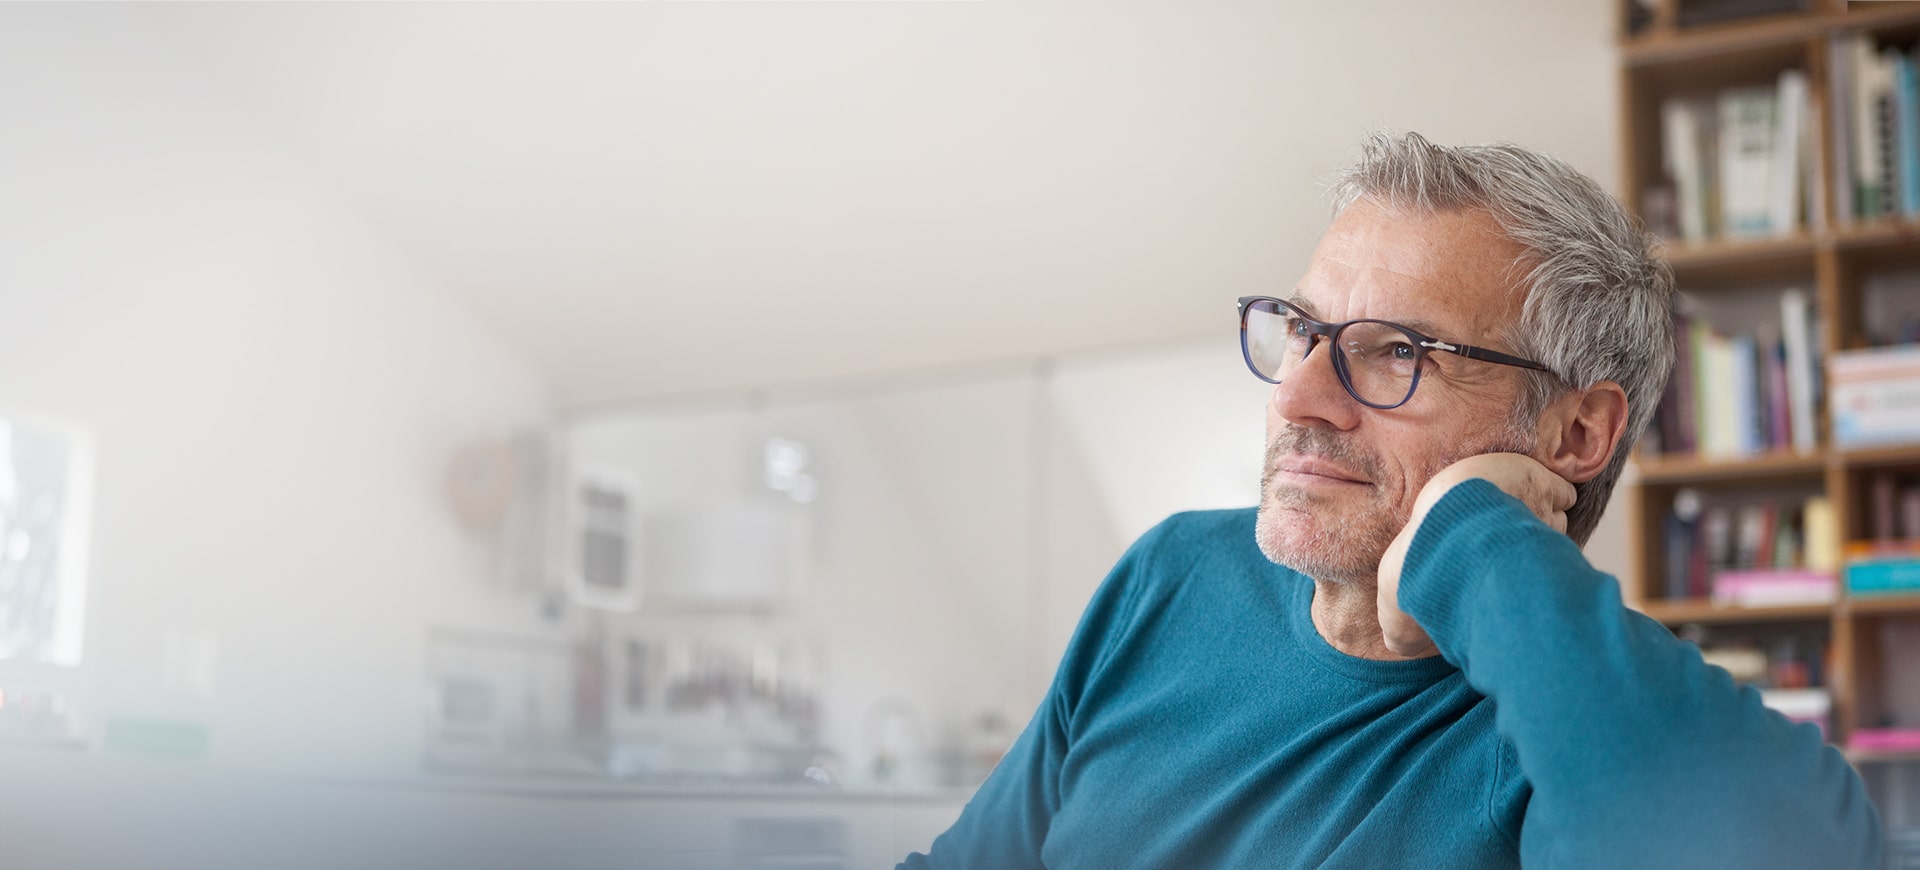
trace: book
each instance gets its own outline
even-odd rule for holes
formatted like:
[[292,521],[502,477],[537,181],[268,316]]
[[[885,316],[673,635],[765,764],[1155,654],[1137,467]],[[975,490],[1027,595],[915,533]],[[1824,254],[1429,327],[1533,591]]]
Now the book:
[[1844,447],[1920,441],[1920,344],[1895,346],[1836,352],[1829,363],[1830,389],[1829,406],[1834,442]]
[[1692,425],[1691,354],[1689,338],[1689,321],[1687,315],[1676,310],[1673,316],[1673,337],[1674,363],[1655,414],[1655,420],[1649,431],[1658,433],[1658,440],[1650,452],[1658,453],[1690,453],[1694,448],[1692,441]]
[[1897,62],[1900,54],[1892,49],[1884,49],[1875,59],[1874,67],[1873,120],[1873,146],[1879,155],[1876,161],[1877,174],[1868,180],[1875,188],[1875,198],[1879,206],[1878,215],[1892,215],[1899,211],[1900,163],[1897,148],[1898,126]]
[[1909,728],[1890,727],[1886,728],[1856,728],[1851,732],[1848,744],[1851,750],[1866,752],[1899,753],[1920,752],[1920,728]]
[[1734,369],[1736,356],[1732,338],[1709,329],[1696,336],[1701,364],[1696,376],[1696,395],[1700,401],[1701,453],[1706,456],[1720,458],[1735,456],[1741,453],[1738,401],[1739,392]]
[[1838,520],[1831,501],[1822,495],[1807,499],[1803,507],[1802,536],[1806,552],[1802,561],[1805,567],[1815,571],[1830,572],[1837,571],[1841,563],[1839,543]]
[[1662,103],[1662,144],[1663,166],[1674,184],[1674,192],[1682,241],[1693,243],[1705,241],[1714,231],[1709,222],[1710,177],[1704,158],[1704,145],[1709,134],[1709,123],[1703,104],[1697,100],[1670,99]]
[[1760,691],[1762,704],[1795,723],[1810,723],[1820,728],[1823,735],[1826,731],[1828,719],[1832,706],[1831,692],[1823,688],[1769,688]]
[[1893,57],[1895,86],[1895,146],[1900,184],[1898,200],[1900,213],[1910,216],[1920,213],[1920,75],[1911,56],[1895,53]]
[[1833,197],[1833,213],[1842,224],[1851,223],[1856,213],[1854,199],[1851,110],[1852,106],[1852,41],[1856,36],[1836,34],[1829,39],[1827,55],[1829,95],[1826,107],[1828,114],[1828,145],[1831,156],[1831,175],[1828,190]]
[[1872,475],[1868,484],[1869,506],[1868,519],[1875,541],[1887,542],[1897,540],[1896,495],[1896,483],[1892,475],[1883,472]]
[[1763,342],[1766,352],[1762,362],[1765,367],[1764,373],[1766,418],[1765,423],[1767,446],[1771,449],[1784,449],[1792,447],[1792,437],[1785,344],[1771,329],[1763,330]]
[[1849,179],[1854,191],[1854,214],[1861,217],[1876,217],[1884,212],[1885,204],[1881,198],[1881,182],[1885,169],[1880,145],[1882,100],[1888,89],[1880,57],[1876,54],[1871,38],[1864,34],[1855,34],[1847,45],[1851,62],[1849,111],[1853,177]]
[[1756,364],[1755,339],[1750,335],[1743,334],[1729,337],[1726,344],[1727,400],[1723,412],[1726,416],[1723,424],[1730,432],[1730,452],[1739,455],[1748,455],[1760,452],[1762,445],[1758,443],[1757,418],[1758,374]]
[[1796,288],[1783,291],[1781,296],[1782,330],[1788,411],[1792,445],[1795,451],[1805,453],[1817,449],[1813,391],[1815,357],[1812,346],[1811,303],[1803,291]]
[[1772,230],[1773,197],[1771,188],[1775,172],[1776,92],[1772,86],[1728,88],[1716,96],[1716,133],[1719,204],[1719,225],[1722,235],[1735,238],[1764,236]]
[[1898,593],[1920,590],[1920,558],[1886,558],[1850,562],[1845,569],[1846,586],[1850,594]]
[[1774,234],[1789,234],[1800,228],[1803,202],[1807,196],[1803,181],[1808,160],[1805,145],[1808,129],[1808,89],[1806,73],[1791,68],[1781,73],[1775,88],[1777,101],[1769,193],[1769,224]]
[[1699,494],[1692,489],[1681,489],[1675,496],[1672,509],[1665,518],[1663,528],[1663,552],[1666,575],[1665,594],[1668,599],[1681,600],[1691,596],[1695,585],[1693,578],[1696,573],[1704,575],[1704,565],[1696,569],[1695,556],[1699,549],[1697,545],[1702,504]]
[[1839,585],[1836,576],[1830,573],[1798,569],[1758,568],[1754,569],[1721,571],[1713,580],[1712,600],[1717,604],[1732,606],[1756,607],[1830,603],[1837,599]]

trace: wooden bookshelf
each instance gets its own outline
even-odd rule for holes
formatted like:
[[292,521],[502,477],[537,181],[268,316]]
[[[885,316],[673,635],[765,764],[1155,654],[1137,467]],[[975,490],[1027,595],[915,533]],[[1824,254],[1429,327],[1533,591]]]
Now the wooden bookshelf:
[[1812,475],[1823,473],[1828,463],[1825,450],[1812,453],[1773,452],[1749,456],[1720,458],[1685,456],[1642,457],[1638,459],[1639,480],[1643,484],[1666,484],[1707,483],[1721,480]]
[[[1842,0],[1809,0],[1809,10],[1686,29],[1677,25],[1680,0],[1656,0],[1649,23],[1637,33],[1624,32],[1632,0],[1620,0],[1621,200],[1639,212],[1644,191],[1664,180],[1660,107],[1665,99],[1705,96],[1731,87],[1770,84],[1787,68],[1805,71],[1809,101],[1811,212],[1799,228],[1769,238],[1673,243],[1665,252],[1681,290],[1716,300],[1802,288],[1818,313],[1817,343],[1825,354],[1866,345],[1864,298],[1869,278],[1892,271],[1920,271],[1920,217],[1859,219],[1838,214],[1832,185],[1836,166],[1829,46],[1836,35],[1862,33],[1905,46],[1920,44],[1920,3],[1847,3]],[[1817,450],[1719,458],[1642,454],[1625,492],[1633,557],[1622,587],[1636,607],[1669,627],[1696,626],[1698,631],[1755,631],[1796,626],[1830,641],[1826,682],[1834,701],[1830,739],[1844,747],[1851,730],[1884,724],[1892,715],[1893,674],[1920,663],[1897,660],[1880,646],[1888,627],[1920,620],[1920,593],[1842,596],[1832,604],[1746,608],[1717,605],[1705,599],[1667,599],[1662,531],[1676,494],[1686,488],[1735,501],[1742,493],[1781,492],[1825,495],[1835,507],[1838,542],[1864,537],[1865,480],[1882,471],[1920,473],[1920,444],[1848,449],[1833,448],[1823,410]],[[1920,761],[1920,754],[1861,753],[1847,754],[1857,764]]]
[[1841,607],[1847,615],[1920,615],[1920,594],[1905,594],[1884,593],[1880,594],[1850,596],[1841,603]]
[[1647,601],[1641,609],[1647,615],[1669,626],[1692,624],[1706,625],[1769,622],[1795,622],[1830,619],[1835,611],[1834,605],[1822,604],[1758,607],[1727,606],[1700,599]]

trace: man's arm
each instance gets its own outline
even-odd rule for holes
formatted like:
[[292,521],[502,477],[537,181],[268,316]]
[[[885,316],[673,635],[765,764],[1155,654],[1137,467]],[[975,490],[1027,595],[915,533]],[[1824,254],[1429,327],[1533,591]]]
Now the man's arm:
[[1812,725],[1795,725],[1763,707],[1756,690],[1736,686],[1724,670],[1707,665],[1695,647],[1623,605],[1615,580],[1591,567],[1570,539],[1541,521],[1527,506],[1484,478],[1453,485],[1416,516],[1395,585],[1383,569],[1383,624],[1395,606],[1418,623],[1446,659],[1462,669],[1471,685],[1496,702],[1496,727],[1515,747],[1523,773],[1534,788],[1522,831],[1522,859],[1528,866],[1877,867],[1881,848],[1879,820],[1857,775]]

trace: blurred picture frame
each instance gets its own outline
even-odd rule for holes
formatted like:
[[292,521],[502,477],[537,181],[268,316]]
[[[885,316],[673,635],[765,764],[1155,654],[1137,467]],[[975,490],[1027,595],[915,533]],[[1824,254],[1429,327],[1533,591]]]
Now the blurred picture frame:
[[630,474],[618,469],[588,466],[571,469],[562,497],[563,515],[562,575],[570,597],[583,606],[618,612],[637,611],[642,600],[644,553],[638,481]]

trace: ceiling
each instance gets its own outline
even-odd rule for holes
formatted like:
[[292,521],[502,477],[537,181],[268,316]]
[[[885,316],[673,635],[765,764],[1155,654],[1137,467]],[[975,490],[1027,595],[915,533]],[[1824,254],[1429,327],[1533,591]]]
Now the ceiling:
[[1319,183],[1372,127],[1416,129],[1444,142],[1510,139],[1552,150],[1611,185],[1614,176],[1614,76],[1607,0],[1449,0],[1327,3],[991,2],[155,5],[138,10],[222,96],[315,169],[381,237],[435,284],[468,303],[548,381],[562,407],[813,382],[852,375],[1202,339],[1231,333],[1230,299],[1293,280],[1328,214]]

